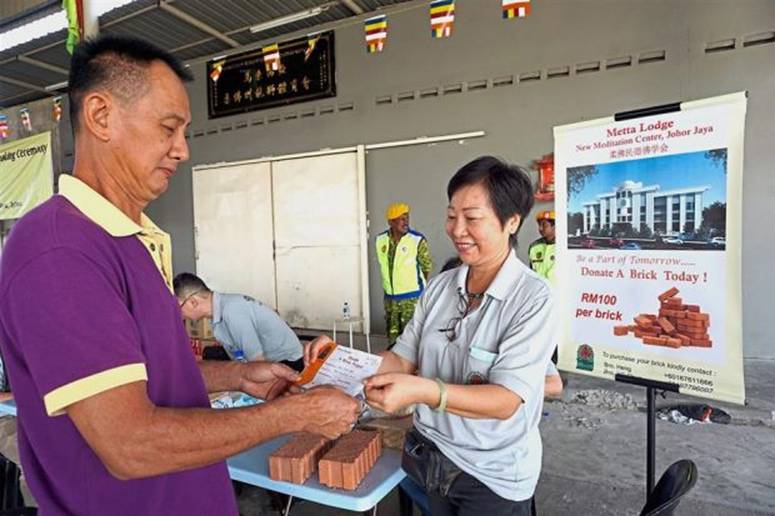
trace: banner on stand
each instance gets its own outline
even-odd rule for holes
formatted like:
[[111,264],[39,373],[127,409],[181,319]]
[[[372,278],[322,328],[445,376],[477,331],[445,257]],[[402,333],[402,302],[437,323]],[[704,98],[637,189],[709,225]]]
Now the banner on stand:
[[17,219],[53,195],[53,171],[51,145],[51,132],[40,133],[40,134],[8,143],[0,146],[0,220]]
[[563,315],[558,366],[563,370],[611,379],[617,374],[678,384],[681,393],[742,404],[745,400],[742,356],[741,283],[743,145],[747,94],[739,93],[634,112],[554,128],[557,226],[558,296]]

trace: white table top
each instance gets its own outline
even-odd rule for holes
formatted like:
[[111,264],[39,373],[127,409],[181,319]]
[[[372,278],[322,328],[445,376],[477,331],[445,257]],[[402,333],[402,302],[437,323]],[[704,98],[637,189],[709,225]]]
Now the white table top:
[[[398,451],[391,449],[383,449],[383,453],[375,465],[356,490],[351,491],[329,488],[320,484],[315,474],[302,485],[272,480],[269,476],[268,465],[268,456],[288,440],[291,436],[282,436],[247,450],[227,460],[230,477],[235,480],[285,494],[322,504],[347,510],[364,512],[372,508],[403,480],[405,474],[401,468],[401,456]],[[0,415],[17,415],[16,402],[12,399],[0,402]]]
[[0,415],[6,415],[17,416],[17,411],[16,404],[14,399],[10,399],[0,402]]
[[283,436],[259,445],[231,458],[227,462],[231,479],[318,503],[351,511],[366,511],[372,508],[388,494],[406,476],[401,467],[401,456],[398,451],[391,449],[384,449],[381,457],[356,490],[333,489],[319,484],[316,473],[302,485],[272,480],[269,476],[268,465],[268,456],[288,440],[291,436]]

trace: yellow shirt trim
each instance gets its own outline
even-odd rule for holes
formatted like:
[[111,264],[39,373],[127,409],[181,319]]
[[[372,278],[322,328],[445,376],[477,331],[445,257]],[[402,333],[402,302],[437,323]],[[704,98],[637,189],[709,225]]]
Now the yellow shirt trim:
[[59,179],[59,193],[67,199],[85,215],[111,235],[115,237],[122,237],[136,235],[149,252],[168,287],[172,290],[173,275],[171,253],[172,249],[170,236],[159,228],[154,222],[143,213],[140,226],[135,223],[113,204],[76,177],[68,175],[61,175]]
[[76,177],[64,174],[59,177],[59,194],[66,198],[90,219],[100,226],[113,237],[121,237],[133,235],[141,232],[143,227],[135,223],[113,204]]
[[44,396],[44,402],[48,416],[56,416],[64,414],[63,409],[75,403],[116,387],[137,381],[147,381],[147,371],[144,363],[135,363],[121,366],[97,373],[62,386],[55,389]]

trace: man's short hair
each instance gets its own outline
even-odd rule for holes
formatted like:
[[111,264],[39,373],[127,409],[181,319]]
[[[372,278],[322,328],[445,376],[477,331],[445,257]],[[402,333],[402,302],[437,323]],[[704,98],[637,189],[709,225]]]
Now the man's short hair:
[[178,299],[184,299],[196,293],[209,293],[211,291],[200,277],[188,272],[177,274],[173,281],[173,287],[175,294]]
[[[450,180],[447,187],[448,199],[451,200],[455,192],[464,187],[481,183],[488,195],[490,204],[503,227],[509,218],[517,214],[520,218],[519,228],[534,205],[533,189],[528,173],[522,168],[492,156],[482,156],[463,166]],[[510,236],[510,244],[516,248],[518,231]]]
[[83,41],[76,47],[71,59],[69,75],[69,103],[72,132],[77,134],[78,118],[83,106],[83,100],[86,94],[96,89],[103,89],[125,101],[132,100],[144,94],[148,89],[147,68],[155,61],[163,61],[184,82],[192,81],[193,77],[190,71],[176,58],[169,53],[142,39],[128,37],[107,35]]

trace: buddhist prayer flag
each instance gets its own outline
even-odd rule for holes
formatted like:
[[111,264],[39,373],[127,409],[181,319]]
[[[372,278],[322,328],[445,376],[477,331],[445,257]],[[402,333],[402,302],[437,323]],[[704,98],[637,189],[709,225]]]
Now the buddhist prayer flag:
[[24,128],[28,131],[32,130],[30,113],[28,108],[21,108],[19,112],[21,122]]
[[279,70],[280,66],[280,53],[278,44],[273,44],[262,48],[265,66],[267,71],[275,71]]
[[305,62],[310,58],[321,36],[320,34],[315,36],[308,39],[308,45],[305,50],[304,57]]
[[62,96],[57,96],[52,99],[52,117],[53,121],[58,123],[60,121],[62,113]]
[[0,115],[0,139],[4,140],[8,137],[9,131],[8,120],[6,115]]
[[526,17],[530,14],[531,10],[530,0],[502,0],[502,14],[504,19],[509,19],[517,17]]
[[222,72],[224,64],[225,64],[226,60],[224,59],[213,63],[212,68],[210,73],[210,77],[213,82],[217,82]]
[[432,37],[439,38],[449,37],[451,35],[454,23],[455,12],[455,0],[434,0],[430,6],[430,17],[432,33]]
[[68,22],[66,48],[69,54],[72,54],[75,47],[80,41],[83,35],[84,18],[82,0],[62,0],[62,8],[65,10]]
[[376,53],[382,51],[386,42],[387,36],[387,27],[388,27],[386,15],[379,15],[365,20],[365,35],[367,47],[367,51],[370,53]]

